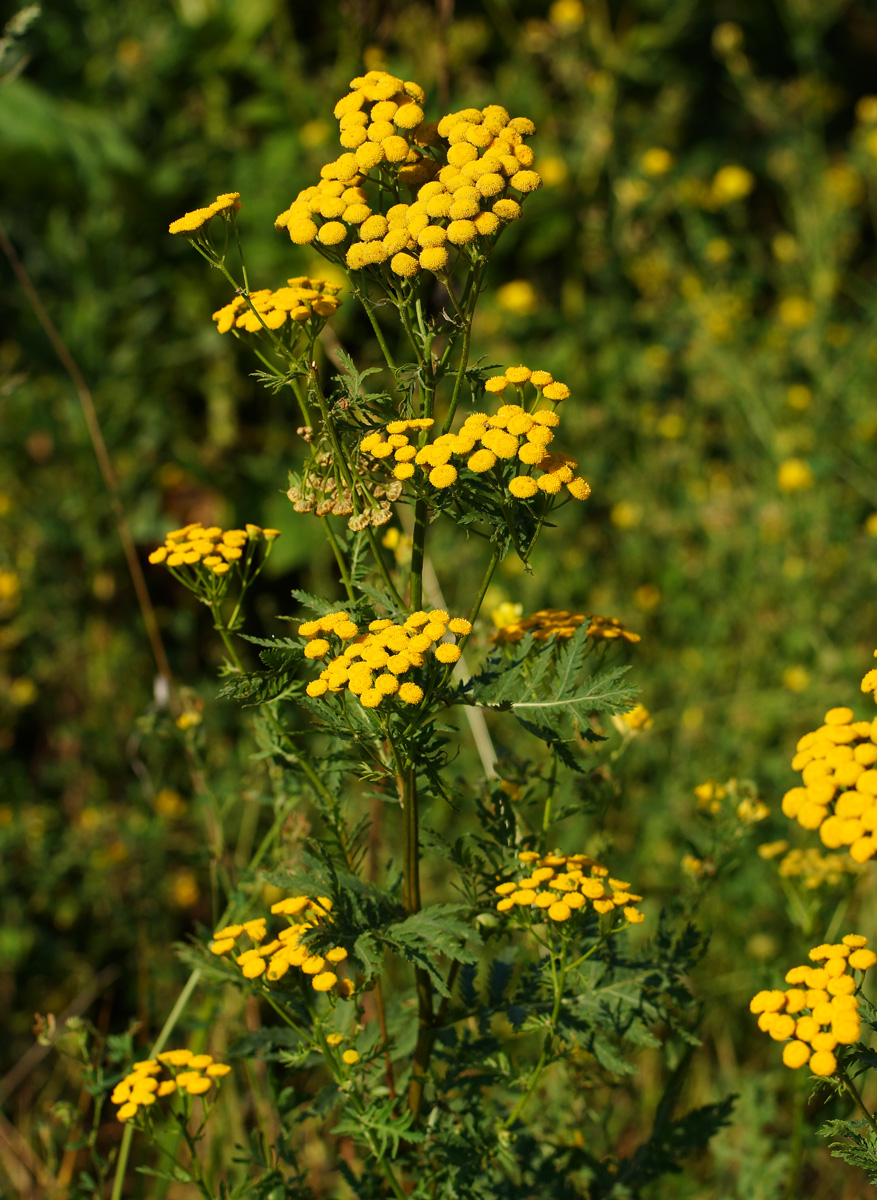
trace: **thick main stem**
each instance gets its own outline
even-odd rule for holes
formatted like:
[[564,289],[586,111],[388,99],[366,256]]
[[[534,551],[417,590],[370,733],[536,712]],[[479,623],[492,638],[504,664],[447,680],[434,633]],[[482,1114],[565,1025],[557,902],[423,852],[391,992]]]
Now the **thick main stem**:
[[426,500],[420,499],[415,504],[415,522],[414,526],[409,591],[409,604],[414,611],[421,609],[423,598],[423,573],[428,515],[428,506]]

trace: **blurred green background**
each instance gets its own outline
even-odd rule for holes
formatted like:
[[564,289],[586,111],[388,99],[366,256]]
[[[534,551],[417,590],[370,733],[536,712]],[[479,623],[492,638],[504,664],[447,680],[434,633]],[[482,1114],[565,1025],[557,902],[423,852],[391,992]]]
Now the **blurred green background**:
[[[739,1091],[738,1120],[691,1175],[657,1196],[779,1197],[792,1079],[745,1011],[750,995],[821,935],[835,913],[875,937],[873,870],[780,881],[776,862],[756,855],[756,843],[795,836],[778,810],[795,741],[834,703],[863,707],[857,686],[874,650],[877,393],[877,95],[877,11],[852,0],[440,0],[435,4],[326,0],[317,6],[271,0],[57,1],[9,18],[0,61],[0,220],[91,388],[140,558],[182,522],[272,525],[285,531],[251,608],[251,633],[285,632],[274,618],[292,611],[291,586],[334,595],[334,577],[316,521],[296,517],[283,493],[300,447],[289,402],[258,388],[244,347],[216,334],[209,314],[230,298],[224,280],[166,230],[170,220],[230,189],[243,193],[240,219],[252,285],[277,287],[288,275],[325,272],[320,260],[274,231],[273,218],[336,152],[332,105],[365,63],[423,83],[431,112],[497,102],[537,122],[536,164],[546,183],[498,245],[476,327],[475,358],[548,370],[572,387],[564,425],[594,496],[544,539],[530,577],[508,562],[486,605],[563,606],[618,617],[643,636],[630,661],[655,724],[630,744],[613,780],[615,802],[599,835],[655,907],[696,902],[714,940],[699,979],[707,1018],[693,1102]],[[60,1012],[112,967],[91,1015],[115,1030],[133,1016],[154,1032],[183,978],[171,944],[211,919],[207,861],[183,747],[154,701],[154,665],[78,398],[5,259],[0,257],[0,880],[0,1009],[11,1014],[0,1071],[13,1067],[30,1046],[34,1010]],[[215,695],[220,652],[207,615],[158,570],[146,571],[172,669],[204,712],[217,792],[260,802],[246,723]],[[8,1121],[61,1178],[66,1169],[51,1108],[70,1082],[48,1058],[0,1089]],[[711,858],[714,819],[699,809],[694,786],[733,777],[751,779],[772,816]],[[434,560],[456,563],[446,597],[462,611],[479,575],[479,552],[437,529]],[[813,1197],[860,1196],[860,1176],[815,1151],[802,1183]],[[360,364],[376,360],[367,325],[348,299],[332,328]]]

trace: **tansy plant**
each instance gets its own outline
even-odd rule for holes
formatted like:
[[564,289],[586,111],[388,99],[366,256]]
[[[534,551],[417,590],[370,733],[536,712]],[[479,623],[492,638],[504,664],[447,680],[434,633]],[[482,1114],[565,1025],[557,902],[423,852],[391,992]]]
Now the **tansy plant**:
[[[126,1126],[113,1196],[120,1197],[134,1127],[151,1134],[174,1124],[188,1179],[206,1196],[311,1196],[298,1129],[305,1116],[330,1148],[336,1195],[456,1198],[592,1196],[628,1195],[710,1137],[730,1111],[725,1102],[675,1120],[673,1112],[690,1055],[692,995],[682,976],[702,946],[691,929],[674,934],[610,867],[568,841],[564,820],[579,811],[574,780],[587,781],[601,754],[609,717],[632,712],[633,691],[606,658],[640,640],[615,619],[558,609],[522,616],[491,637],[479,618],[496,566],[510,553],[528,565],[536,542],[560,507],[574,504],[585,521],[590,488],[565,438],[563,413],[576,399],[543,363],[486,369],[470,364],[471,323],[495,245],[541,183],[529,145],[534,123],[495,104],[428,118],[420,86],[371,70],[335,106],[341,152],[278,215],[277,278],[253,289],[241,253],[238,194],[229,194],[171,224],[234,288],[229,303],[212,315],[220,334],[242,339],[259,360],[261,382],[290,398],[291,419],[299,420],[303,461],[289,481],[289,498],[301,522],[319,520],[337,566],[337,596],[294,595],[301,613],[274,639],[243,638],[262,653],[259,670],[245,670],[240,654],[245,594],[263,565],[277,531],[191,527],[173,531],[151,557],[210,608],[228,655],[223,697],[255,707],[259,752],[285,782],[249,867],[235,873],[227,858],[216,861],[217,902],[212,936],[184,951],[194,973],[154,1047],[112,1093]],[[225,1057],[267,1059],[275,1144],[194,1167],[219,1067],[163,1047],[197,987],[206,1025],[219,1008],[223,984],[246,992],[259,1022]],[[634,1071],[636,1047],[664,1047],[680,1062],[634,1152],[616,1153],[609,1090]],[[361,373],[341,350],[337,375],[325,379],[316,366],[315,343],[340,303],[363,306],[385,366]],[[430,531],[439,520],[481,549],[481,582],[454,612],[442,598],[455,564],[429,559]],[[302,246],[347,273],[348,288],[299,274]],[[291,856],[281,834],[295,805],[302,809],[314,836]],[[496,756],[490,731],[516,720],[520,755]],[[581,1091],[607,1107],[579,1136]],[[389,556],[384,525],[410,539],[411,556]],[[639,708],[623,728],[628,738],[651,723]],[[449,804],[455,815],[451,841],[435,830]],[[634,949],[627,932],[643,923]]]

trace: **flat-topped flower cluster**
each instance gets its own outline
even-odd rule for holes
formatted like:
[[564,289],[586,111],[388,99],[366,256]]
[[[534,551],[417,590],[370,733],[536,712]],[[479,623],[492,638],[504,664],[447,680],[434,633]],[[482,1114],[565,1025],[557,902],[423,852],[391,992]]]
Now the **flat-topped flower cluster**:
[[820,840],[830,851],[846,847],[855,862],[862,863],[873,857],[877,849],[877,721],[856,720],[850,707],[836,707],[828,711],[820,728],[804,735],[797,743],[797,753],[790,765],[802,774],[802,784],[787,791],[782,800],[782,812],[807,830],[819,830]]
[[588,622],[587,636],[596,640],[622,640],[635,644],[641,640],[640,635],[628,630],[618,618],[571,612],[567,610],[543,609],[524,617],[516,618],[498,628],[491,638],[494,643],[515,644],[529,634],[537,641],[544,642],[552,638],[569,639],[584,622]]
[[170,224],[168,229],[171,234],[193,238],[205,231],[213,217],[218,216],[229,218],[235,214],[240,208],[240,193],[234,192],[219,195],[210,205],[190,211]]
[[[296,895],[271,905],[271,914],[288,917],[288,925],[268,941],[267,917],[260,917],[238,924],[229,925],[216,931],[210,949],[214,955],[223,956],[234,953],[234,960],[245,978],[253,980],[264,976],[265,981],[275,982],[283,978],[291,968],[296,968],[309,979],[314,990],[321,993],[332,992],[343,999],[353,994],[351,980],[339,979],[338,968],[349,956],[344,946],[332,946],[324,952],[315,953],[305,944],[304,935],[311,930],[331,925],[331,898]],[[238,943],[243,936],[252,944],[243,950]]]
[[855,979],[853,972],[866,970],[877,962],[877,955],[867,947],[867,938],[849,933],[837,944],[822,944],[808,952],[811,963],[793,968],[786,973],[785,981],[792,986],[786,990],[776,989],[759,991],[750,1002],[750,1011],[758,1016],[758,1027],[776,1041],[785,1043],[782,1060],[789,1068],[796,1069],[808,1064],[814,1076],[833,1075],[837,1069],[836,1048],[857,1043],[861,1030],[858,993],[862,981]]
[[135,1117],[141,1109],[148,1109],[160,1099],[178,1093],[194,1096],[208,1093],[215,1083],[231,1071],[230,1065],[215,1061],[210,1054],[193,1054],[188,1048],[163,1052],[154,1058],[135,1063],[131,1072],[117,1084],[110,1096],[111,1102],[119,1106],[116,1116],[123,1123]]
[[405,704],[419,704],[425,695],[422,685],[402,677],[425,666],[430,650],[435,661],[445,666],[455,664],[461,656],[460,646],[446,639],[448,633],[456,638],[468,636],[473,626],[464,618],[451,618],[446,611],[416,611],[399,624],[387,619],[373,620],[364,633],[345,611],[332,613],[300,625],[299,634],[308,640],[304,653],[306,658],[321,660],[336,651],[318,678],[307,685],[306,692],[311,698],[347,691],[356,696],[365,708],[377,708],[382,702],[396,699]]
[[234,564],[246,566],[251,560],[257,546],[264,542],[266,550],[280,534],[280,530],[263,528],[249,523],[244,529],[223,530],[217,526],[205,528],[199,521],[167,533],[165,543],[147,557],[151,564],[164,564],[175,573],[191,568],[206,567],[213,575],[220,576],[226,574]]
[[577,912],[587,912],[588,908],[603,916],[620,908],[630,924],[642,923],[644,916],[636,907],[643,897],[629,892],[630,883],[609,877],[609,870],[583,853],[565,855],[556,852],[544,855],[525,850],[517,855],[525,869],[519,878],[502,882],[493,889],[501,897],[495,906],[500,913],[509,912],[541,921],[546,917],[554,922],[565,922]]
[[[343,153],[321,169],[320,183],[300,191],[293,202],[274,222],[298,245],[315,244],[329,257],[342,260],[351,271],[387,264],[392,277],[409,279],[422,270],[445,273],[453,269],[453,257],[472,245],[480,253],[488,253],[503,225],[520,217],[522,199],[543,184],[533,167],[534,155],[523,141],[536,131],[530,118],[512,116],[500,105],[466,109],[443,116],[437,123],[424,120],[425,93],[419,85],[376,70],[351,80],[352,91],[334,106]],[[382,212],[384,197],[399,200],[400,186],[419,189],[414,203],[397,202]]]
[[[526,382],[532,382],[537,392],[529,411],[521,404],[505,404],[492,415],[476,411],[468,415],[457,432],[442,433],[431,442],[424,442],[425,433],[435,425],[432,418],[397,420],[367,434],[358,444],[361,452],[386,465],[396,481],[410,480],[419,466],[431,485],[439,489],[451,487],[460,479],[460,471],[479,477],[493,471],[505,495],[520,499],[556,496],[564,485],[572,498],[584,501],[591,493],[590,485],[575,473],[579,462],[562,451],[548,451],[560,419],[555,406],[570,395],[565,384],[556,383],[548,372],[531,372],[528,367],[509,367],[505,374],[488,381],[485,388],[495,394],[514,383],[521,390]],[[552,402],[552,408],[537,408],[543,398]],[[412,444],[412,434],[418,438],[418,445]]]
[[318,328],[337,311],[341,304],[337,294],[341,289],[340,285],[323,280],[300,276],[288,279],[286,285],[276,290],[262,289],[250,292],[247,298],[241,294],[212,314],[219,333],[224,334],[232,330],[257,334],[264,329],[275,331],[286,325],[303,325],[315,320]]

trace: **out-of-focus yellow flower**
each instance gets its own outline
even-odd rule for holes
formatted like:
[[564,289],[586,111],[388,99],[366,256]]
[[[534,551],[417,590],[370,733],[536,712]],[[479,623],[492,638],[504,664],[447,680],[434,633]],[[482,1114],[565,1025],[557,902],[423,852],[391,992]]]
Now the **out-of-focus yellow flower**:
[[25,707],[33,703],[37,697],[37,686],[29,677],[21,677],[13,680],[9,688],[9,698],[12,704],[17,707]]
[[864,124],[877,124],[877,96],[873,95],[867,95],[860,98],[856,106],[856,116],[859,121]]
[[777,474],[777,483],[780,490],[786,494],[811,488],[815,481],[812,469],[807,461],[799,458],[789,458],[780,464]]
[[755,186],[755,179],[751,172],[739,165],[728,165],[719,169],[713,179],[710,191],[710,200],[715,207],[722,207],[742,199],[749,195]]
[[509,601],[504,601],[491,611],[491,618],[496,628],[501,629],[515,623],[523,615],[523,608],[522,604]]
[[680,206],[705,207],[709,202],[709,187],[704,181],[695,177],[689,176],[680,180],[676,186],[676,193]]
[[762,859],[769,860],[778,857],[783,854],[788,850],[789,844],[787,840],[778,840],[772,842],[760,844],[757,849],[757,853]]
[[790,666],[783,671],[782,680],[783,685],[786,689],[795,693],[799,693],[803,691],[808,687],[810,680],[810,676],[806,669],[801,666]]
[[726,787],[714,780],[708,780],[696,786],[693,790],[698,800],[698,807],[715,815],[721,810],[721,802],[727,794]]
[[185,810],[185,805],[182,798],[178,792],[171,788],[163,788],[156,794],[154,802],[157,815],[168,820],[181,816]]
[[681,724],[684,729],[692,732],[698,730],[703,726],[705,719],[704,711],[702,707],[695,705],[684,709],[681,716]]
[[509,313],[519,316],[525,316],[530,315],[538,309],[538,299],[535,289],[529,281],[521,279],[510,281],[498,288],[496,294],[497,302],[500,308]]
[[685,854],[681,861],[681,866],[684,873],[691,876],[696,876],[700,871],[703,865],[702,860],[690,854]]
[[548,17],[550,24],[558,30],[568,31],[580,28],[584,23],[586,14],[584,5],[581,0],[556,0],[550,7]]
[[633,708],[626,712],[619,715],[619,718],[628,731],[636,732],[653,727],[654,721],[648,709],[639,702]]
[[713,32],[712,43],[714,51],[721,56],[725,56],[740,50],[743,46],[744,36],[741,26],[735,22],[725,21],[716,26]]
[[790,263],[796,261],[799,255],[799,248],[796,240],[789,232],[782,232],[775,235],[771,242],[772,253],[777,260],[784,263]]
[[811,389],[805,385],[801,384],[793,384],[788,388],[786,398],[789,406],[799,411],[806,411],[811,407],[813,398]]
[[5,604],[11,606],[18,603],[20,596],[20,581],[16,572],[11,570],[5,570],[0,567],[0,604]]
[[870,514],[867,518],[864,526],[865,530],[869,536],[877,538],[877,512]]
[[632,208],[641,203],[651,195],[652,191],[650,184],[646,180],[638,179],[623,178],[615,181],[613,188],[618,203],[624,208]]
[[685,422],[681,415],[677,413],[666,413],[657,422],[656,429],[660,436],[670,440],[674,440],[680,438],[685,430]]
[[865,140],[865,147],[867,151],[872,157],[877,158],[877,129],[870,131]]
[[643,359],[647,369],[657,374],[662,374],[666,372],[671,362],[671,356],[669,351],[665,346],[658,344],[654,344],[646,347],[643,351]]
[[706,256],[709,261],[717,265],[724,263],[731,257],[732,249],[730,244],[725,238],[714,238],[709,241],[706,246],[705,251]]
[[646,583],[637,588],[634,594],[634,602],[641,611],[647,612],[651,611],[657,607],[661,600],[661,593],[659,588],[655,585],[651,583]]
[[771,814],[768,806],[758,799],[743,798],[738,805],[736,810],[736,814],[739,820],[745,824],[754,824],[767,818]]
[[200,892],[196,877],[190,870],[180,870],[174,874],[171,884],[171,898],[174,905],[179,908],[191,908],[197,903],[200,896]]
[[566,161],[557,154],[539,158],[539,170],[545,187],[557,186],[565,182],[568,177],[569,173]]
[[328,144],[332,131],[328,123],[318,118],[305,123],[299,130],[299,139],[303,147],[309,149],[319,147]]
[[827,194],[841,205],[847,207],[855,207],[862,202],[865,192],[863,180],[856,169],[851,164],[839,162],[829,167],[823,179],[823,185]]
[[802,296],[787,296],[781,300],[778,309],[778,315],[781,325],[788,329],[797,329],[804,328],[812,322],[816,313],[815,306],[813,302]]
[[202,720],[202,715],[198,712],[189,710],[181,714],[176,721],[176,725],[181,731],[186,731],[200,724]]
[[621,529],[628,529],[636,527],[642,519],[643,513],[642,506],[631,501],[623,500],[615,504],[610,511],[610,519],[615,526]]
[[644,152],[640,160],[640,167],[644,174],[654,177],[662,176],[671,170],[675,162],[673,155],[666,149],[658,147],[653,147]]

